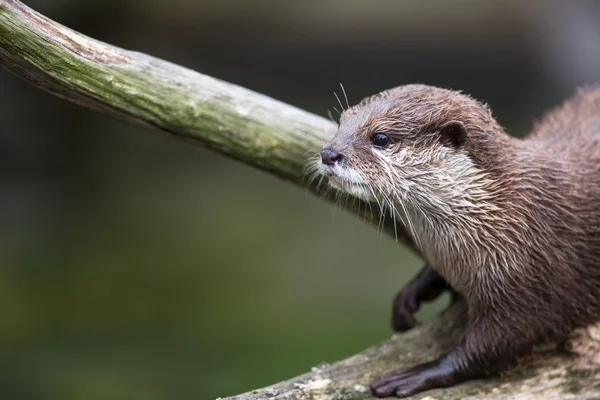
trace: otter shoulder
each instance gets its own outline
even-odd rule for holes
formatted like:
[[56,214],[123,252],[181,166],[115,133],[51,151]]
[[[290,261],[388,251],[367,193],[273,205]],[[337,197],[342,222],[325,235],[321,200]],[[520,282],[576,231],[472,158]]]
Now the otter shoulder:
[[560,105],[548,112],[535,122],[533,129],[525,140],[529,142],[541,151],[547,151],[555,156],[563,155],[569,158],[573,157],[600,160],[600,86],[581,88],[572,96]]

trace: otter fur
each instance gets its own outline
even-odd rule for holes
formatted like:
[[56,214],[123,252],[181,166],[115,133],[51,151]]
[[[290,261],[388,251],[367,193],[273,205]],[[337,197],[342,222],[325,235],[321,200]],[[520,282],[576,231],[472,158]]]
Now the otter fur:
[[600,88],[580,89],[574,96],[539,120],[529,135],[522,139],[509,136],[494,118],[487,106],[462,93],[423,85],[407,85],[388,90],[366,99],[342,113],[338,132],[322,149],[319,168],[332,187],[379,206],[382,213],[389,212],[404,223],[413,241],[426,260],[425,269],[396,296],[392,323],[397,331],[409,330],[415,323],[413,315],[421,302],[433,299],[447,289],[454,290],[464,297],[468,307],[468,325],[452,348],[438,359],[424,364],[392,371],[373,382],[370,389],[379,397],[411,395],[427,389],[450,386],[466,380],[496,374],[514,365],[519,358],[531,352],[536,345],[563,341],[572,330],[600,319]]

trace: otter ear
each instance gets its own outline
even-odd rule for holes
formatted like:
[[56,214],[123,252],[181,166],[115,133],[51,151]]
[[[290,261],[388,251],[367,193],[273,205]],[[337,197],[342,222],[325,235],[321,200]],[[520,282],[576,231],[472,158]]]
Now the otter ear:
[[453,120],[442,125],[439,132],[441,141],[443,145],[450,147],[458,148],[465,142],[467,137],[467,133],[466,128],[462,122]]

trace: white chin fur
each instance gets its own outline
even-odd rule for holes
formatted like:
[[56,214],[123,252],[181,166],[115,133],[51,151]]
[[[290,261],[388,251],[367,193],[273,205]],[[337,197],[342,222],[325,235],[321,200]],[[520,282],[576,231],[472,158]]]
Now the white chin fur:
[[370,202],[375,200],[371,192],[366,188],[362,186],[350,186],[349,188],[344,191],[351,195],[365,201]]
[[365,201],[374,201],[375,199],[372,193],[369,189],[360,175],[354,171],[337,165],[332,167],[329,167],[322,165],[320,169],[322,174],[328,177],[330,186],[338,190]]

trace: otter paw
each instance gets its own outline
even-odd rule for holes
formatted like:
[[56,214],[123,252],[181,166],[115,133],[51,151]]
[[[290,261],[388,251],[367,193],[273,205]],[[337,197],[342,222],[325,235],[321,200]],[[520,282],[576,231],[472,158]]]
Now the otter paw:
[[417,324],[414,314],[419,307],[418,294],[411,286],[408,286],[398,293],[395,298],[393,303],[392,320],[392,326],[394,331],[403,332],[411,329]]
[[434,361],[418,365],[411,368],[398,369],[382,376],[371,383],[370,388],[374,395],[378,397],[387,397],[393,395],[400,397],[406,397],[427,390],[436,388],[447,387],[462,382],[467,379],[467,375],[458,373],[450,359],[446,357]]
[[380,398],[387,397],[394,395],[399,398],[408,396],[432,388],[428,386],[426,377],[419,371],[415,371],[411,368],[407,369],[399,369],[382,376],[375,381],[371,383],[370,388],[374,395]]

